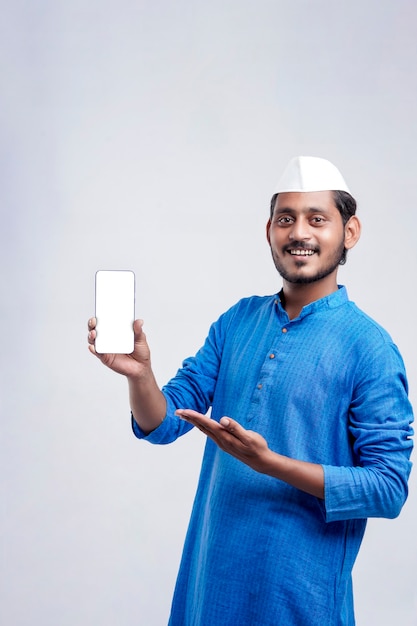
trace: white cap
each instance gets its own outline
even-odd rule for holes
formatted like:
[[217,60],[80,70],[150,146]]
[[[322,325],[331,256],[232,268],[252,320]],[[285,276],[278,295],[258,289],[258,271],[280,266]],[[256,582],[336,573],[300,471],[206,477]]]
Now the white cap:
[[350,193],[349,189],[344,179],[338,169],[329,161],[323,158],[302,156],[292,158],[287,166],[276,187],[274,193],[293,192],[338,191],[345,191]]

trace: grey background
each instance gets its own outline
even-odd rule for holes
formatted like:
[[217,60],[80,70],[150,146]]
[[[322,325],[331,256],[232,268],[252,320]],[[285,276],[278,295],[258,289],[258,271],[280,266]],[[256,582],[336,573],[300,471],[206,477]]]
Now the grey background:
[[[154,626],[165,625],[199,468],[204,439],[194,432],[171,446],[159,448],[135,440],[130,430],[126,381],[101,366],[86,350],[86,322],[94,309],[94,274],[97,269],[130,268],[137,275],[137,316],[144,318],[158,380],[162,385],[203,341],[211,322],[243,295],[274,293],[281,287],[264,236],[270,196],[280,173],[292,155],[303,154],[327,157],[341,169],[359,203],[364,235],[339,274],[356,303],[388,329],[401,350],[408,369],[412,402],[416,403],[415,316],[412,309],[416,278],[415,209],[417,54],[415,42],[416,4],[411,1],[259,0],[189,1],[18,0],[2,4],[0,32],[1,122],[1,393],[1,561],[0,622],[8,626],[46,625]],[[358,626],[417,625],[416,558],[416,475],[412,475],[409,500],[398,520],[371,520],[354,575]]]

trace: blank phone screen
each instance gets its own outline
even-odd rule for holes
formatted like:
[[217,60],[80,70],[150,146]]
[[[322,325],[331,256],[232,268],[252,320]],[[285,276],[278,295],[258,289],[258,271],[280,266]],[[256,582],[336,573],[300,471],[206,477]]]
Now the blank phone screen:
[[96,272],[95,288],[95,315],[97,320],[95,348],[99,354],[111,353],[130,354],[134,348],[134,340],[133,325],[135,313],[135,277],[133,271],[117,270],[100,270]]

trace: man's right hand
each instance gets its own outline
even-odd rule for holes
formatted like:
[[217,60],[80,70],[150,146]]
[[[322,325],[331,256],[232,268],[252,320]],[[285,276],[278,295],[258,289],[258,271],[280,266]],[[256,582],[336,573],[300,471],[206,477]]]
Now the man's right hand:
[[97,353],[95,348],[96,330],[96,318],[94,317],[88,320],[88,335],[89,351],[93,354],[105,365],[114,371],[127,377],[132,380],[141,378],[151,368],[150,359],[150,352],[143,329],[143,320],[135,320],[133,325],[134,333],[134,351],[130,354],[101,354]]

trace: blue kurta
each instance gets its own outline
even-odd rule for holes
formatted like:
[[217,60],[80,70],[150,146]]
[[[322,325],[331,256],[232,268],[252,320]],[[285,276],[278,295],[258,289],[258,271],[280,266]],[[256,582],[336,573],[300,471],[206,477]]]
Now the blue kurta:
[[[325,478],[325,501],[304,493],[275,478],[260,474],[218,448],[211,440],[207,440],[199,482],[175,590],[170,621],[170,626],[350,626],[354,624],[351,572],[363,536],[367,517],[397,517],[407,496],[407,481],[410,470],[412,409],[407,398],[407,385],[402,358],[388,334],[350,301],[343,286],[338,291],[305,307],[297,318],[290,321],[277,296],[254,297],[241,300],[212,325],[207,340],[195,357],[187,359],[175,377],[163,389],[169,407],[163,424],[145,438],[150,442],[165,445],[192,428],[173,414],[177,408],[191,408],[204,413],[212,406],[212,419],[219,420],[224,414],[264,436],[272,450],[289,457],[323,465]],[[141,438],[145,436],[134,422],[134,433]]]

